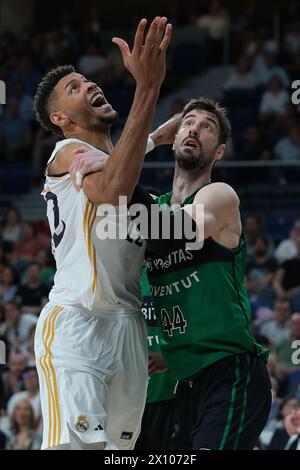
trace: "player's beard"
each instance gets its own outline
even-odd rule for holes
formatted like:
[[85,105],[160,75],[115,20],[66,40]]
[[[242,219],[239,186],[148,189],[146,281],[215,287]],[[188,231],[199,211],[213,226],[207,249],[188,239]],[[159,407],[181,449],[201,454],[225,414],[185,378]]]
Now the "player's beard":
[[179,150],[175,150],[175,159],[180,169],[187,171],[191,171],[196,169],[200,169],[202,170],[208,168],[211,164],[212,158],[216,151],[205,152],[202,146],[198,154],[195,154],[186,152],[182,152]]
[[113,110],[114,111],[106,115],[98,115],[98,122],[100,126],[105,128],[110,127],[117,121],[119,116],[118,112]]

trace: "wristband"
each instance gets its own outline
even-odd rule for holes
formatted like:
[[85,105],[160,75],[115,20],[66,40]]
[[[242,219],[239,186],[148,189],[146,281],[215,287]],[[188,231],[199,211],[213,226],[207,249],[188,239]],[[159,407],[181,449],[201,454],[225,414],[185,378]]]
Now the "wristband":
[[153,139],[149,136],[148,138],[146,150],[146,154],[150,153],[153,149],[154,151],[155,145]]

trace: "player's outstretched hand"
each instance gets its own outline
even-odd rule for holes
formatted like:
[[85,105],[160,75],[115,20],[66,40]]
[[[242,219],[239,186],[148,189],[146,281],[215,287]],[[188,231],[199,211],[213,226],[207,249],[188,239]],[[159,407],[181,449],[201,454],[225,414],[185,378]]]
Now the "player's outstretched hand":
[[101,151],[95,151],[87,149],[87,147],[81,147],[73,152],[74,154],[74,159],[70,167],[69,172],[73,183],[77,191],[81,190],[83,178],[89,174],[98,172],[103,170],[106,164],[109,157],[107,154]]
[[166,54],[172,35],[172,25],[168,23],[167,18],[156,17],[151,24],[148,32],[145,38],[145,31],[147,24],[147,20],[143,19],[139,24],[135,36],[134,45],[131,52],[128,43],[121,38],[115,37],[112,41],[119,46],[122,54],[123,60],[125,66],[136,80],[137,84],[148,90],[160,88],[166,73]]
[[175,139],[182,117],[182,113],[180,113],[175,115],[170,119],[163,124],[153,132],[150,136],[154,142],[155,146],[164,145],[171,145],[174,143]]

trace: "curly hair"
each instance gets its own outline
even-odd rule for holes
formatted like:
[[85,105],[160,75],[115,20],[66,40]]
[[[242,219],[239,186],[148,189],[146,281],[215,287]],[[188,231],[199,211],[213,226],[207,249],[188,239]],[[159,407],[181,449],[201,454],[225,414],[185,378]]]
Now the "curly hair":
[[54,89],[61,79],[67,75],[75,72],[75,68],[71,65],[65,66],[60,66],[53,69],[48,72],[44,77],[38,86],[36,94],[34,98],[34,109],[36,116],[37,120],[45,130],[50,132],[63,138],[63,134],[60,128],[51,122],[49,108],[52,101],[54,97]]
[[191,111],[195,109],[200,111],[203,110],[211,113],[215,115],[218,121],[220,128],[219,144],[228,144],[231,136],[231,126],[228,118],[226,109],[217,102],[204,97],[199,97],[201,98],[191,100],[185,107],[183,111],[182,119]]

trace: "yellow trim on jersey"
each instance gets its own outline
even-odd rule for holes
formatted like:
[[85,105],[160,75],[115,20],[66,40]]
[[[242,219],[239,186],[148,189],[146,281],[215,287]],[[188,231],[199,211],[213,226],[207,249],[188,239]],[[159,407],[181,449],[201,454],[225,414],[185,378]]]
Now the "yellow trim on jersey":
[[93,273],[92,288],[94,293],[96,287],[98,274],[97,271],[96,254],[96,250],[94,245],[91,239],[91,234],[94,223],[96,218],[97,212],[97,207],[94,207],[90,201],[87,201],[83,221],[83,228],[88,252],[88,256],[92,265],[93,269]]
[[42,337],[45,349],[45,356],[40,358],[40,364],[44,374],[48,393],[48,419],[49,423],[48,436],[48,447],[56,446],[60,445],[61,435],[61,417],[58,394],[57,381],[55,372],[52,361],[53,355],[52,357],[51,347],[53,343],[55,334],[55,327],[56,319],[63,309],[62,307],[55,307],[45,321],[43,328]]

